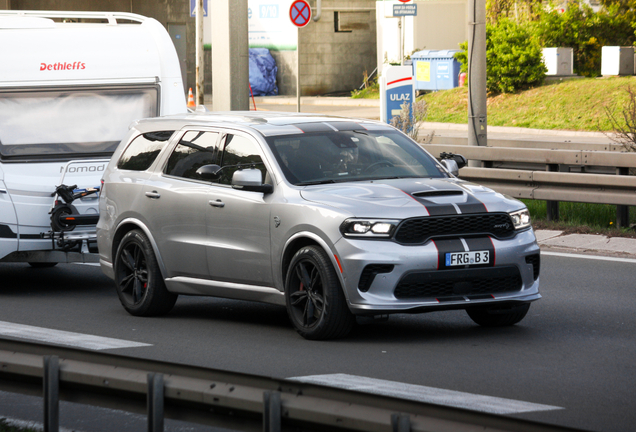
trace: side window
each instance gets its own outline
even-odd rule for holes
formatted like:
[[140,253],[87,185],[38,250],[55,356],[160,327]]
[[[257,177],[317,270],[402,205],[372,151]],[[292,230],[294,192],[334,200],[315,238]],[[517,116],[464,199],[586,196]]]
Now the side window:
[[260,155],[260,151],[258,145],[250,139],[236,135],[228,134],[226,136],[224,149],[221,162],[222,169],[220,178],[218,183],[223,184],[230,185],[234,172],[242,167],[247,168],[253,165],[262,172],[262,181],[265,182],[266,174],[265,166]]
[[133,140],[123,153],[118,162],[117,167],[124,170],[143,171],[147,170],[152,164],[172,135],[175,131],[158,131],[156,132],[146,133],[139,136]]
[[183,137],[170,156],[167,164],[164,173],[168,175],[191,179],[202,180],[195,172],[202,166],[215,163],[217,156],[217,142],[219,134],[216,132],[188,131]]

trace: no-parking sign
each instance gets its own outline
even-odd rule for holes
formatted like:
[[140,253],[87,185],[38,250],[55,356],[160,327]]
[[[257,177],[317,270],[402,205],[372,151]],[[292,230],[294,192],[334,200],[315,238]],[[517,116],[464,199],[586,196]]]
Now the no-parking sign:
[[310,22],[311,18],[311,8],[306,0],[295,0],[292,4],[290,8],[290,18],[292,23],[296,26],[300,28],[306,26]]

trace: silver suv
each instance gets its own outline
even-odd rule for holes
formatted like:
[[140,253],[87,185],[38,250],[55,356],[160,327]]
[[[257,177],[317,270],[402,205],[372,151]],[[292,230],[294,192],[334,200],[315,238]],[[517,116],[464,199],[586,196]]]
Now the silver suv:
[[518,201],[450,174],[466,161],[459,155],[440,163],[404,134],[383,123],[323,116],[247,112],[243,113],[202,113],[143,120],[135,124],[118,148],[104,174],[97,234],[102,272],[114,279],[121,303],[130,314],[141,316],[167,314],[180,294],[213,296],[285,305],[294,328],[306,339],[326,339],[346,336],[354,324],[356,315],[377,316],[464,308],[476,323],[486,326],[515,325],[526,315],[531,301],[539,299],[539,251],[526,207]]

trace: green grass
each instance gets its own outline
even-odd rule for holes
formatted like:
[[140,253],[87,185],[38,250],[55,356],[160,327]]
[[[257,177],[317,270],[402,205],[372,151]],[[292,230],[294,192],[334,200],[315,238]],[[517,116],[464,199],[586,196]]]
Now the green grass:
[[[570,232],[589,233],[599,233],[611,236],[621,236],[632,237],[636,236],[636,231],[633,229],[620,229],[616,227],[616,206],[610,205],[581,203],[563,202],[559,203],[559,212],[560,220],[557,222],[547,222],[547,206],[546,201],[534,200],[522,200],[526,205],[530,212],[534,227],[541,229],[556,229]],[[636,207],[630,207],[630,226],[636,225]]]
[[[612,131],[604,107],[615,110],[618,114],[627,101],[627,94],[625,90],[629,84],[636,89],[636,77],[612,77],[610,78],[585,78],[565,80],[512,94],[502,94],[489,97],[487,104],[488,126],[508,126],[555,130],[600,131]],[[450,90],[434,92],[423,96],[428,105],[427,122],[467,123],[467,101],[468,93],[467,86]]]
[[8,424],[4,418],[0,418],[0,432],[36,432],[36,429],[19,427]]
[[360,90],[355,90],[351,92],[351,97],[355,99],[380,99],[379,85],[376,81],[376,83]]

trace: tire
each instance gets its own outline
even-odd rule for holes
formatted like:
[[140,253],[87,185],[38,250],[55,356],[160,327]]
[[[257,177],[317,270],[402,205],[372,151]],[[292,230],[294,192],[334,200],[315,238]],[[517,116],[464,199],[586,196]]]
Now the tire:
[[65,204],[54,209],[50,217],[51,221],[51,226],[54,232],[67,231],[71,231],[75,229],[75,225],[69,225],[60,221],[61,217],[75,214],[79,214],[75,207],[71,205]]
[[30,262],[28,263],[31,267],[36,268],[50,268],[55,266],[59,263],[53,262]]
[[120,300],[126,311],[135,316],[157,316],[166,314],[173,308],[178,296],[167,291],[166,287],[150,242],[146,235],[141,230],[133,230],[124,235],[116,253],[114,268],[116,288]]
[[319,246],[306,246],[297,251],[291,261],[285,284],[285,293],[288,315],[298,333],[305,338],[311,340],[321,340],[341,338],[347,335],[351,330],[355,322],[355,318],[348,308],[346,300],[335,271],[327,255]]
[[529,309],[530,305],[529,303],[523,305],[510,308],[471,309],[467,309],[466,312],[473,321],[481,326],[488,327],[501,327],[514,325],[521,321],[526,315]]

